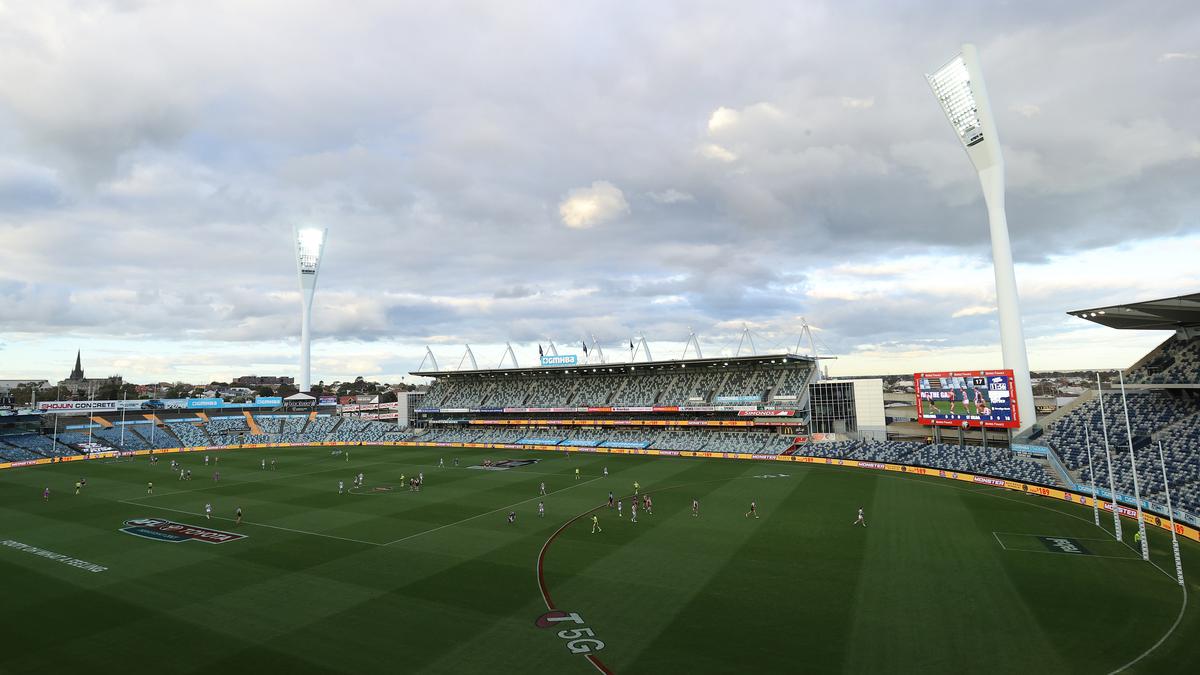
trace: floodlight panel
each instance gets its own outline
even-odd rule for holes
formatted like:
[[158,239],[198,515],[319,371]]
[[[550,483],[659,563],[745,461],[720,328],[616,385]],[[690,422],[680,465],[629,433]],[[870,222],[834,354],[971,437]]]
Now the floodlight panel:
[[926,75],[930,85],[943,108],[950,122],[966,148],[971,147],[983,141],[984,137],[976,96],[971,86],[970,76],[963,56],[959,54],[932,75]]
[[297,256],[298,264],[301,274],[315,275],[319,266],[325,232],[324,230],[315,228],[306,228],[297,231]]

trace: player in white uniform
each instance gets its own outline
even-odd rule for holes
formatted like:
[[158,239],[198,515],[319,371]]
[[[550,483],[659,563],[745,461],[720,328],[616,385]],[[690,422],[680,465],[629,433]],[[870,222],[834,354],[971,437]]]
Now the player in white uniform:
[[544,517],[545,508],[544,507],[544,503],[541,501],[539,501],[538,508],[538,516],[540,517]]
[[631,503],[631,522],[636,524],[637,520],[637,501],[635,498]]
[[440,468],[444,468],[444,458],[439,458],[439,462],[438,467]]
[[857,518],[852,525],[856,525],[861,524],[864,528],[868,526],[865,521],[864,511],[862,507],[858,508]]
[[210,503],[206,503],[205,508],[206,519],[211,519],[211,516],[212,508]]
[[339,480],[338,485],[338,495],[343,494],[344,490],[344,482]]
[[622,514],[622,501],[623,500],[619,499],[617,500],[617,504],[618,518],[623,517]]
[[266,469],[266,461],[264,457],[262,460],[261,458],[261,469],[264,470]]
[[544,481],[539,484],[539,496],[543,496],[547,494],[547,493]]
[[205,455],[204,462],[206,466],[209,464],[209,455]]

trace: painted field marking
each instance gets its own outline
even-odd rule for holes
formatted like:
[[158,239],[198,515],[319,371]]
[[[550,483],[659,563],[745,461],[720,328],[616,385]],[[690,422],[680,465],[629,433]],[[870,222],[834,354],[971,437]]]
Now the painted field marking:
[[1092,537],[1082,537],[1066,535],[1056,535],[1042,534],[1005,532],[1001,531],[997,532],[993,531],[993,535],[1000,535],[1022,536],[1033,537],[1065,537],[1081,541],[1094,541],[1115,542],[1115,539],[1108,537],[1104,538]]
[[[262,523],[243,521],[242,524],[257,527],[267,528],[301,534],[345,541],[375,546],[383,546],[381,543],[309,531],[290,528]],[[118,500],[122,503],[140,507],[174,512],[199,517],[204,515],[197,513],[183,510],[124,500]],[[236,519],[215,516],[214,519],[236,523]]]
[[992,533],[993,535],[1004,550],[1009,550],[1000,538],[998,533],[994,531]]
[[[1035,540],[1042,538],[1054,539],[1058,538],[1074,540],[1081,542],[1088,541],[1111,542],[1116,543],[1110,538],[1095,538],[1073,537],[1061,535],[1047,535],[1023,533],[999,532],[993,531],[993,534],[1004,550],[1013,552],[1032,553],[1051,553],[1062,556],[1061,552],[1046,550],[1037,547],[1027,548],[1019,546],[1010,547],[1006,545],[1000,535],[1005,535],[1013,537],[1029,538]],[[1125,560],[1140,560],[1140,556],[1108,555],[1087,552],[1083,557],[1103,558]]]

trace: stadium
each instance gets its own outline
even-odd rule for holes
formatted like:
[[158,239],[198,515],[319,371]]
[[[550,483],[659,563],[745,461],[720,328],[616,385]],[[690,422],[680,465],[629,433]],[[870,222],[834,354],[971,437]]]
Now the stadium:
[[[314,673],[1042,673],[1193,673],[1200,662],[1200,574],[1200,292],[1150,300],[1131,289],[1123,304],[1097,289],[1094,308],[1057,307],[1058,321],[1115,336],[1154,330],[1171,336],[1124,368],[1088,372],[1071,397],[1035,392],[1004,205],[1004,163],[976,48],[969,44],[925,80],[979,182],[987,213],[995,285],[959,317],[987,316],[985,342],[1001,358],[973,369],[928,370],[896,356],[885,376],[833,376],[806,320],[794,348],[757,349],[768,341],[744,324],[735,348],[708,349],[694,331],[672,356],[643,337],[583,338],[576,353],[533,339],[519,320],[502,326],[504,354],[495,368],[480,367],[471,348],[444,347],[473,332],[461,314],[429,310],[472,279],[430,278],[426,298],[385,308],[437,338],[403,377],[420,385],[389,398],[331,395],[314,375],[313,338],[332,335],[313,303],[332,228],[298,218],[290,237],[300,301],[299,322],[271,324],[271,339],[286,344],[292,394],[197,394],[97,397],[77,355],[72,375],[24,407],[0,402],[0,571],[7,614],[0,673]],[[202,316],[157,316],[155,293],[128,290],[160,324],[177,320],[242,351],[235,295],[272,307],[284,294],[264,285],[223,288],[208,281]],[[566,228],[586,230],[596,210],[629,211],[624,195],[597,180],[588,199],[559,213]],[[938,340],[935,310],[898,309],[913,340]],[[770,104],[712,115],[706,133],[716,134],[736,116],[783,119]],[[488,322],[488,303],[528,292],[521,284],[466,303]],[[459,257],[480,265],[466,240],[413,258]],[[454,141],[470,149],[500,142],[499,125]],[[739,154],[713,142],[689,153],[731,165]],[[838,95],[838,116],[868,111],[876,100]],[[224,228],[214,241],[249,251],[253,235]],[[704,201],[672,190],[647,195],[658,206]],[[308,181],[328,156],[279,171]],[[139,183],[112,184],[113,204],[138,192]],[[333,367],[327,348],[316,352],[317,375]],[[392,292],[374,279],[367,305]],[[563,306],[550,299],[540,313],[556,321]],[[947,285],[955,270],[939,270],[929,285]],[[408,130],[389,129],[389,140],[411,141]],[[558,341],[580,330],[564,318]],[[361,298],[344,291],[333,302],[352,305]],[[1027,121],[1038,106],[1013,103]],[[102,291],[71,303],[107,302]],[[242,208],[257,209],[268,200],[246,197]],[[443,222],[422,221],[431,240]],[[365,204],[333,190],[356,210]],[[333,161],[350,167],[357,153]]]
[[[184,639],[201,669],[283,663],[298,671],[377,671],[391,658],[373,649],[328,650],[403,635],[404,643],[428,645],[404,659],[417,670],[585,671],[787,670],[799,654],[817,670],[1018,670],[1183,672],[1195,654],[1194,630],[1200,618],[1176,577],[1169,515],[1186,565],[1200,547],[1200,404],[1200,295],[1072,313],[1090,321],[1102,311],[1116,330],[1171,326],[1178,333],[1124,372],[1125,395],[1108,387],[1087,392],[1012,441],[970,444],[888,440],[878,380],[825,380],[814,357],[793,354],[441,371],[389,421],[387,406],[337,406],[322,400],[271,401],[252,407],[206,401],[207,409],[161,406],[55,415],[51,430],[42,415],[0,417],[0,478],[7,512],[24,516],[7,527],[5,547],[31,555],[3,562],[7,578],[33,574],[37,582],[9,589],[9,604],[20,615],[50,611],[97,630],[90,639],[65,641],[10,625],[26,648],[3,657],[6,671],[27,671],[52,649],[57,662],[81,668],[131,634],[146,661],[167,662]],[[1144,562],[1133,541],[1138,515],[1131,455],[1139,472],[1149,560]],[[83,474],[87,507],[63,496]],[[764,516],[788,513],[747,529],[749,503]],[[1102,620],[1121,639],[1096,641],[1095,625]],[[55,496],[45,503],[22,496],[49,485]],[[1125,531],[1115,539],[1112,494]],[[851,526],[860,507],[872,529]],[[1161,441],[1166,452],[1162,471],[1153,448]],[[867,639],[872,649],[847,649]]]

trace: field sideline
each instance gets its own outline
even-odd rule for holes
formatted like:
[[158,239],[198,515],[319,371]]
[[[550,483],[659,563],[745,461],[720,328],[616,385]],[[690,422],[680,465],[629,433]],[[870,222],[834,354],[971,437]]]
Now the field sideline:
[[[823,465],[521,451],[349,447],[350,460],[326,447],[209,452],[220,461],[205,467],[202,453],[160,455],[161,460],[76,462],[0,472],[0,569],[8,612],[0,672],[291,672],[661,672],[1110,672],[1136,661],[1126,672],[1192,672],[1200,659],[1200,610],[1174,582],[1168,534],[1150,531],[1155,567],[1093,524],[1090,508],[980,485]],[[161,519],[245,536],[222,543],[157,540],[120,531],[137,519]],[[654,512],[630,524],[628,499],[635,480],[654,497]],[[484,459],[538,461],[502,472],[474,468]],[[364,473],[366,488],[339,496],[337,484]],[[626,499],[623,519],[605,506],[609,490]],[[426,488],[411,493],[400,479],[424,471]],[[192,481],[179,481],[168,467],[174,458],[193,471]],[[1199,557],[1200,547],[1183,540],[1185,573]],[[850,526],[861,505],[870,527]],[[760,519],[744,517],[752,499],[759,504]],[[82,495],[71,494],[79,477],[88,478]],[[689,512],[693,497],[702,503],[699,518]],[[593,512],[604,532],[590,533]],[[550,603],[563,614],[545,618]],[[247,522],[232,522],[239,506]]]

